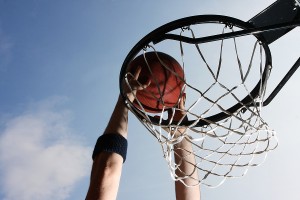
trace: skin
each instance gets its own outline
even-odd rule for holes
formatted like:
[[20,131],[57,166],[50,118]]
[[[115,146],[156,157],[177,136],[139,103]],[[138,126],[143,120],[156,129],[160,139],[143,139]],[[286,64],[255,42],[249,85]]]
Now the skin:
[[[123,163],[123,157],[116,153],[100,152],[94,159],[92,168],[91,173],[90,185],[87,193],[86,200],[114,200],[117,198],[117,194],[119,186]],[[116,133],[121,135],[126,138],[128,134],[128,109],[124,103],[121,97],[119,96],[117,103],[106,128],[103,134],[107,134]],[[189,188],[185,187],[180,181],[176,181],[175,184],[176,196],[177,200],[200,200],[200,191],[199,187],[195,187]],[[137,90],[141,90],[147,87],[150,83],[150,81],[144,85],[140,86],[137,81],[142,68],[138,68],[134,76],[131,81],[131,85],[133,85],[133,93],[128,90],[127,95],[129,100],[132,102],[134,99],[135,94]],[[181,171],[189,173],[191,169],[191,165],[186,162],[184,162],[179,168]],[[191,144],[184,139],[179,145],[181,145],[180,148],[184,148],[191,149]],[[175,160],[182,156],[184,156],[185,152],[179,149],[175,150],[175,152],[178,156],[175,155]],[[194,157],[189,155],[188,160],[190,162],[195,162]],[[182,113],[176,113],[176,117],[180,117]],[[191,179],[186,179],[187,183],[194,181]],[[183,130],[178,130],[173,134],[181,134],[178,132]],[[197,176],[197,172],[192,175]]]
[[[90,185],[87,193],[86,200],[112,200],[116,199],[119,186],[123,163],[123,157],[116,153],[101,152],[94,159],[92,168],[91,173]],[[106,128],[103,134],[107,134],[116,133],[121,135],[125,138],[127,138],[128,132],[128,109],[122,99],[120,95],[117,102],[117,103]],[[141,71],[141,68],[138,68],[132,80],[133,89],[133,93],[128,90],[127,94],[130,101],[133,101],[136,91],[147,87],[151,83],[149,82],[145,85],[141,86],[137,84],[137,79]]]
[[[116,199],[120,180],[123,163],[123,157],[116,153],[101,152],[95,157],[92,168],[91,175],[90,184],[86,198],[86,200],[112,200]],[[123,100],[119,97],[116,105],[106,129],[105,128],[104,134],[117,133],[127,138],[127,130],[128,114],[128,110],[122,101]]]
[[[180,181],[175,181],[175,191],[177,200],[200,200],[200,190],[199,186],[192,186],[197,184],[198,175],[198,171],[194,167],[192,164],[196,163],[194,155],[189,153],[193,151],[192,145],[185,136],[182,141],[174,146],[174,153],[175,163],[180,164],[175,172],[177,176],[182,177],[189,174],[189,177],[182,180],[184,183]],[[186,98],[184,94],[179,103],[178,110],[175,111],[174,116],[174,121],[178,121],[182,119],[185,115],[184,106],[185,98]],[[175,138],[182,135],[187,130],[184,128],[179,128],[172,133]],[[172,116],[172,113],[169,112],[169,116]],[[191,187],[186,187],[185,184],[191,186]],[[170,130],[165,130],[168,131]]]

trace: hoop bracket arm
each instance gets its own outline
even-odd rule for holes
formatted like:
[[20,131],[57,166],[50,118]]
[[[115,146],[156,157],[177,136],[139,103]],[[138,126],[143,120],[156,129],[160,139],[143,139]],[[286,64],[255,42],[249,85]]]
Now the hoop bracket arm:
[[239,37],[251,34],[255,35],[263,32],[272,31],[283,29],[294,28],[298,26],[300,26],[300,21],[294,21],[292,22],[282,23],[260,27],[256,27],[245,30],[221,34],[214,35],[205,37],[196,38],[192,38],[178,35],[174,34],[165,34],[152,40],[153,43],[156,44],[164,40],[170,39],[171,40],[181,41],[186,43],[193,44],[197,44],[210,42],[237,37]]
[[291,68],[280,82],[273,91],[263,103],[263,106],[267,106],[274,98],[279,92],[291,77],[293,75],[300,65],[300,56],[297,61],[295,63]]

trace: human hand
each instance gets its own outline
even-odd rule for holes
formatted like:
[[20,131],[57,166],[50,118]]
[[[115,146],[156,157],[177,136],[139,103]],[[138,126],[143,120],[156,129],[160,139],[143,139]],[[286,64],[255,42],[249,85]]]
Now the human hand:
[[185,106],[186,95],[184,92],[179,100],[177,107],[178,108],[173,109],[169,109],[168,112],[168,120],[171,120],[177,122],[181,120],[185,117],[186,113]]
[[[183,121],[187,120],[186,112],[185,107],[186,94],[184,93],[183,93],[181,98],[180,98],[178,103],[177,108],[174,108],[168,109],[168,122],[174,122],[171,124],[175,124],[179,122],[179,121],[183,122]],[[178,126],[177,125],[173,126],[165,127],[164,130],[171,133],[172,135],[177,137],[178,136],[182,135],[185,132],[186,128],[182,126]]]
[[128,77],[128,83],[124,83],[124,91],[128,98],[130,102],[133,102],[136,96],[137,91],[145,89],[150,85],[151,81],[149,78],[145,84],[141,84],[138,80],[139,77],[142,70],[141,66],[138,66],[136,70],[133,75],[133,76]]

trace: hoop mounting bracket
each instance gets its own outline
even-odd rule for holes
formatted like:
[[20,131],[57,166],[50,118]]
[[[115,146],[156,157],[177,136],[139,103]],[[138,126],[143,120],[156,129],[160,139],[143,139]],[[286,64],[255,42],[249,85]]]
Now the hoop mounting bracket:
[[[252,24],[256,27],[262,27],[267,26],[284,23],[288,23],[300,21],[300,12],[299,10],[300,0],[278,0],[272,4],[264,10],[249,20],[248,22]],[[290,27],[286,28],[262,33],[267,43],[270,44],[287,33],[295,27]]]

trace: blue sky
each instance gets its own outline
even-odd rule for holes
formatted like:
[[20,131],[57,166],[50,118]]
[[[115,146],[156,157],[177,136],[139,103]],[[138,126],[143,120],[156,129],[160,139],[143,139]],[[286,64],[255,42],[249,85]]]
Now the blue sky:
[[[187,16],[203,14],[219,14],[232,16],[246,21],[273,2],[272,0],[258,0],[246,1],[230,0],[224,1],[218,0],[202,1],[198,0],[184,1],[157,0],[149,1],[90,0],[86,1],[74,0],[29,0],[25,1],[15,0],[0,0],[0,176],[0,199],[12,200],[19,199],[84,199],[88,186],[91,163],[91,153],[95,142],[105,127],[119,93],[118,78],[121,65],[129,50],[145,35],[154,29],[170,21]],[[270,154],[263,165],[249,171],[245,178],[228,180],[217,189],[202,188],[202,196],[204,200],[215,199],[270,199],[277,200],[286,199],[293,200],[299,197],[299,182],[300,176],[297,172],[300,161],[297,155],[300,139],[297,129],[299,121],[299,109],[296,105],[300,96],[297,92],[300,78],[300,73],[296,73],[272,103],[264,109],[264,118],[278,133],[280,147]],[[118,199],[175,199],[173,184],[159,145],[134,116],[130,114],[128,158],[124,166]],[[274,66],[268,86],[271,91],[299,56],[299,29],[296,29],[271,46]]]

